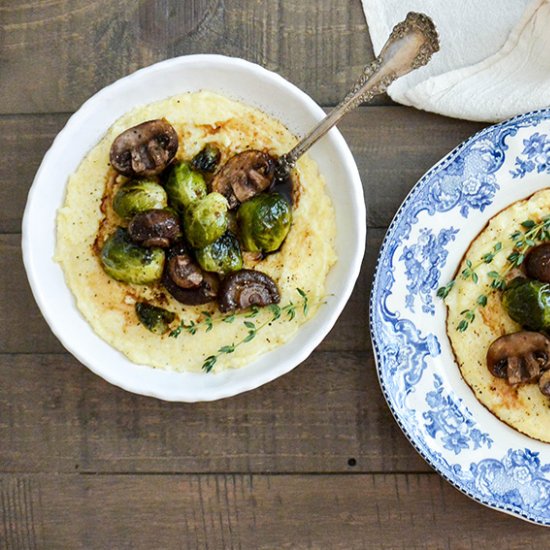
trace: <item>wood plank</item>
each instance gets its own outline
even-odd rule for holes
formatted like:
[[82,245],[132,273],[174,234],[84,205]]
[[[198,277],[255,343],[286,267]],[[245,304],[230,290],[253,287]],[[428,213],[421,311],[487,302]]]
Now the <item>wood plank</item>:
[[[20,234],[0,234],[0,353],[58,353],[64,350],[46,324],[34,300],[26,278],[21,256]],[[384,234],[384,230],[372,229],[369,234],[366,253],[361,274],[356,284],[355,291],[338,321],[321,346],[322,350],[365,350],[370,347],[368,329],[368,296],[379,247]]]
[[[17,0],[3,0],[0,10],[0,81],[1,113],[24,113],[74,111],[91,95],[109,83],[142,67],[175,56],[207,52],[239,57],[255,62],[282,75],[306,91],[320,104],[333,105],[341,99],[361,73],[363,66],[373,58],[372,48],[360,2],[341,2],[337,0],[319,0],[315,2],[285,2],[281,0],[243,0],[236,2],[197,0],[190,2],[167,0],[160,2],[61,0],[53,2],[21,2]],[[377,103],[389,103],[386,97],[379,99]]]
[[392,418],[379,388],[371,351],[365,352],[316,352],[303,364],[287,375],[257,390],[218,402],[193,404],[169,403],[131,394],[108,384],[82,366],[68,354],[50,355],[0,355],[0,472],[168,472],[172,473],[223,472],[349,472],[430,471],[428,467],[409,444]]
[[[483,124],[451,119],[398,106],[392,107],[362,107],[345,118],[340,127],[355,157],[363,182],[368,209],[368,225],[376,227],[384,227],[388,225],[397,207],[421,175],[443,156],[467,137],[482,128]],[[18,232],[28,191],[43,156],[57,132],[63,127],[68,114],[54,115],[8,116],[0,117],[0,149],[3,153],[4,162],[0,165],[0,232]]]
[[6,353],[18,352],[23,353],[42,352],[46,351],[60,352],[64,350],[48,327],[35,302],[26,278],[21,254],[20,235],[16,234],[0,235],[0,351]]
[[263,476],[221,475],[205,476],[167,475],[163,476],[1,475],[0,480],[0,495],[3,505],[0,538],[6,548],[133,548],[259,548],[324,548],[339,549],[360,548],[454,548],[493,548],[496,540],[501,548],[545,548],[547,543],[547,530],[486,508],[470,500],[435,475],[326,475]]
[[[54,138],[64,125],[68,118],[69,114],[59,114],[55,115],[27,116],[14,116],[0,117],[0,151],[2,151],[2,163],[0,163],[0,232],[20,232],[22,217],[26,202],[28,193],[35,175],[44,155],[51,145]],[[64,186],[64,181],[59,183]]]
[[388,227],[398,207],[421,176],[450,151],[470,136],[482,129],[487,124],[453,119],[404,107],[393,107],[375,108],[363,107],[343,120],[340,128],[352,151],[360,172],[364,189],[368,213],[367,217],[368,225],[376,227]]

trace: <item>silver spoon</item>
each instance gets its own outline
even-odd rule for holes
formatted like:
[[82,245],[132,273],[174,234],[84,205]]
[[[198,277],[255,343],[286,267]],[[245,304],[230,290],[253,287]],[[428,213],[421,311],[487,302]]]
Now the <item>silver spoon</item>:
[[377,58],[366,66],[361,77],[352,90],[326,117],[289,152],[279,157],[277,166],[276,175],[277,180],[281,181],[286,179],[299,158],[318,140],[328,132],[347,113],[362,103],[370,101],[377,95],[384,93],[390,85],[398,78],[428,63],[434,53],[439,50],[439,43],[437,31],[431,19],[424,14],[409,12],[405,19],[394,27],[388,39]]

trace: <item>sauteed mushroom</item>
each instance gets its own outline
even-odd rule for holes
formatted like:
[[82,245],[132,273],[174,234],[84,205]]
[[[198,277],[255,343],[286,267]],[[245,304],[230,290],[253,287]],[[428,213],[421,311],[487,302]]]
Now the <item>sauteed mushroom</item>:
[[230,208],[236,207],[239,202],[244,202],[270,187],[273,181],[275,172],[275,159],[267,153],[256,150],[250,150],[239,153],[228,160],[214,177],[211,183],[212,191],[223,194],[228,200]]
[[198,305],[207,303],[215,300],[217,293],[218,282],[215,276],[207,273],[203,273],[203,280],[199,287],[187,289],[179,287],[171,278],[167,269],[162,277],[162,284],[173,297],[180,302],[187,305]]
[[168,210],[160,209],[152,209],[135,215],[130,222],[128,229],[129,235],[133,241],[141,244],[146,247],[156,246],[157,247],[166,248],[172,244],[181,234],[181,229],[178,217]]
[[542,334],[537,332],[523,331],[500,337],[492,343],[487,352],[487,365],[489,370],[494,376],[506,379],[509,384],[516,385],[520,383],[536,381],[543,371],[550,369],[550,340]]
[[167,253],[167,267],[164,271],[162,278],[162,284],[171,295],[177,300],[187,305],[197,305],[206,303],[214,300],[217,296],[218,284],[218,280],[214,275],[201,271],[199,267],[195,264],[187,252],[186,246],[182,243],[178,243],[170,248]]
[[541,376],[539,380],[539,388],[541,392],[545,395],[550,397],[550,370],[546,370]]
[[533,248],[528,254],[525,260],[525,264],[527,275],[531,278],[547,283],[550,282],[550,243],[544,243]]
[[201,284],[204,278],[201,269],[195,264],[190,256],[186,254],[181,254],[171,257],[168,261],[168,272],[173,282],[178,286],[185,289],[196,288]]
[[176,131],[166,119],[158,119],[145,122],[128,129],[115,138],[110,151],[110,163],[120,173],[128,177],[141,176],[149,176],[156,175],[163,171],[175,156],[178,146],[178,137]]
[[223,312],[233,311],[237,309],[244,309],[253,306],[264,306],[280,302],[280,295],[276,283],[267,275],[259,271],[244,269],[228,275],[221,283],[219,295],[219,309]]

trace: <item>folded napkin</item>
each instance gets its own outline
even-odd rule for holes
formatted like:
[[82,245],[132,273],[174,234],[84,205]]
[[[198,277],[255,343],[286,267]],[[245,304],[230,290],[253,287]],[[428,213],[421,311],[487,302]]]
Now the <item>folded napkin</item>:
[[428,65],[396,81],[388,90],[390,97],[399,103],[457,118],[481,121],[498,121],[523,112],[550,106],[550,0],[456,0],[452,1],[430,0],[362,0],[375,53],[379,53],[394,25],[405,17],[408,11],[424,12],[432,18],[439,32],[441,48]]

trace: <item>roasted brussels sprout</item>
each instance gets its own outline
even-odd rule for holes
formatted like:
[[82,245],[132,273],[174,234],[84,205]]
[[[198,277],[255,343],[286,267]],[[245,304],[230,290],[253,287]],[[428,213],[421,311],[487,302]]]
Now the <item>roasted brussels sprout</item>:
[[188,241],[195,248],[202,248],[212,243],[224,234],[228,225],[228,203],[224,196],[218,193],[210,193],[205,197],[195,202],[187,208],[184,214],[184,231]]
[[195,201],[204,197],[207,195],[207,187],[203,177],[200,173],[192,170],[188,162],[182,162],[173,166],[171,170],[167,181],[165,187],[171,205],[178,210],[182,212]]
[[254,252],[273,252],[280,248],[289,231],[292,218],[290,205],[282,196],[277,193],[261,194],[240,205],[237,216],[241,239],[245,249]]
[[175,313],[150,304],[146,302],[136,302],[135,307],[135,311],[140,323],[153,333],[161,335],[167,332],[170,324],[175,320]]
[[101,263],[106,273],[114,279],[123,282],[137,284],[148,284],[160,280],[164,268],[165,254],[161,248],[145,248],[134,243],[125,229],[119,227],[105,242],[100,254]]
[[224,275],[230,272],[242,269],[243,261],[239,243],[236,237],[231,232],[227,232],[214,242],[202,248],[195,251],[196,259],[203,270],[217,273]]
[[526,328],[536,331],[550,329],[550,285],[539,281],[531,280],[514,280],[511,285],[503,294],[502,300],[504,307],[512,319]]
[[208,144],[192,159],[191,164],[194,169],[205,172],[212,173],[215,171],[220,160],[221,154],[218,148],[209,144]]
[[143,179],[139,180],[131,180],[120,187],[114,197],[113,202],[113,207],[116,213],[121,217],[125,219],[129,219],[141,212],[152,209],[161,209],[167,207],[167,196],[163,187],[154,180],[150,179]]

